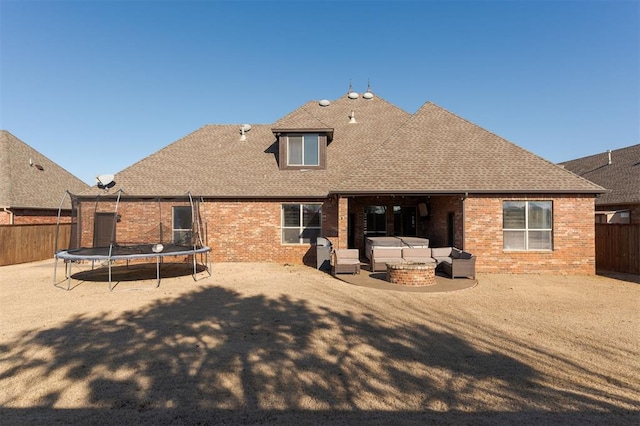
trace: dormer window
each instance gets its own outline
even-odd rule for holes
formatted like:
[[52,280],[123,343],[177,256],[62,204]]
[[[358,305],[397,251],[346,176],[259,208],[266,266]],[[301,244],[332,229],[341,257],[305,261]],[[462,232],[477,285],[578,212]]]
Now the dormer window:
[[299,166],[316,167],[320,165],[320,150],[319,135],[316,133],[311,133],[307,134],[291,134],[287,135],[287,166]]
[[280,170],[301,170],[326,169],[326,156],[327,146],[333,135],[333,129],[318,128],[304,129],[297,128],[291,129],[277,128],[279,129],[272,129],[278,140],[278,162]]

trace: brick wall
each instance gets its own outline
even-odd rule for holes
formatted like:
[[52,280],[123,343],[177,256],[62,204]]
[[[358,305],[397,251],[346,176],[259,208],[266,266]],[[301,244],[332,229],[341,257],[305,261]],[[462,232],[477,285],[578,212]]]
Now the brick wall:
[[[149,243],[167,243],[172,241],[173,206],[190,206],[189,201],[165,201],[159,202],[155,200],[138,200],[134,201],[121,201],[117,206],[116,243],[126,245]],[[95,220],[96,212],[110,215],[116,213],[115,201],[101,201],[97,203],[90,201],[82,203],[79,209],[79,218],[82,230],[81,237],[81,245],[88,248],[93,246]]]
[[[286,202],[305,203],[322,202],[318,200],[256,200],[217,200],[201,203],[202,220],[207,223],[207,243],[212,249],[212,260],[220,262],[268,262],[315,265],[316,247],[308,244],[283,244],[281,232],[281,205]],[[324,200],[322,211],[323,236],[335,235],[337,231],[337,205],[335,200]]]
[[[570,274],[595,274],[595,243],[594,200],[592,196],[557,195],[545,197],[546,196],[519,195],[511,197],[501,197],[474,195],[465,200],[464,222],[465,250],[477,255],[476,272],[501,273],[547,273]],[[502,227],[502,203],[506,200],[544,200],[553,202],[553,251],[531,251],[527,252],[507,251],[503,250]]]
[[[532,273],[595,274],[595,243],[594,200],[592,196],[559,195],[544,197],[532,195],[519,195],[511,197],[498,197],[490,195],[471,195],[465,199],[459,196],[408,197],[391,197],[331,198],[324,200],[208,200],[200,203],[200,211],[205,232],[203,239],[212,249],[211,257],[214,262],[268,262],[315,265],[316,247],[311,245],[283,244],[281,234],[281,205],[286,202],[307,203],[322,202],[322,236],[328,237],[336,247],[346,246],[348,214],[354,216],[356,245],[364,247],[362,223],[364,205],[408,205],[429,200],[429,218],[418,218],[418,235],[429,238],[431,247],[448,246],[449,234],[448,222],[452,220],[454,245],[477,255],[476,272],[501,273]],[[502,203],[506,200],[549,200],[553,202],[554,246],[553,251],[516,252],[503,250]],[[167,242],[172,238],[172,206],[190,204],[180,201],[139,201],[121,203],[118,210],[121,219],[117,224],[117,241],[122,243]],[[84,202],[79,210],[82,229],[82,246],[92,246],[95,212],[114,213],[114,202],[100,202],[96,209],[95,202]],[[392,217],[387,230],[392,233]]]

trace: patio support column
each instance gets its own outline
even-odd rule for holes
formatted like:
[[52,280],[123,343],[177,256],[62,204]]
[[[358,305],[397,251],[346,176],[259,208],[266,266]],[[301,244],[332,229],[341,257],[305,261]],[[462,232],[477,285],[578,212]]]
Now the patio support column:
[[348,248],[348,198],[338,196],[338,229],[337,248]]

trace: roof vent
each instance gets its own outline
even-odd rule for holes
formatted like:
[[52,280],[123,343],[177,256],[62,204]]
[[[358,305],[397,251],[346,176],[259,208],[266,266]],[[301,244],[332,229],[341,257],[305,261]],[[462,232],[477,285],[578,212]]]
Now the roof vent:
[[44,169],[44,167],[43,166],[39,164],[35,164],[31,158],[29,160],[29,165],[32,167],[34,167],[40,171],[43,171]]
[[355,118],[355,113],[352,109],[350,116],[348,117],[350,118],[349,123],[357,123],[357,122]]
[[329,106],[330,105],[330,101],[326,99],[323,99],[319,101],[319,105],[323,107]]
[[612,155],[611,157],[612,151],[610,150],[608,150],[608,165],[611,165],[612,163]]
[[240,140],[242,141],[246,140],[246,135],[245,133],[249,131],[252,128],[250,124],[244,124],[240,126],[240,133],[241,135]]

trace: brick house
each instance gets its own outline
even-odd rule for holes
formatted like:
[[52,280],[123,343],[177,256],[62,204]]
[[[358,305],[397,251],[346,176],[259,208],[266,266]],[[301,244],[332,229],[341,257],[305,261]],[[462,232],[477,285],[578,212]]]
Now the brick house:
[[[185,227],[182,217],[189,208],[185,194],[193,194],[198,201],[198,212],[205,226],[205,243],[212,248],[212,261],[241,261],[315,264],[315,237],[326,237],[337,247],[364,248],[366,235],[409,235],[429,238],[432,247],[453,245],[477,254],[477,272],[551,273],[594,274],[594,200],[603,188],[529,152],[432,103],[426,103],[413,115],[368,91],[363,94],[350,93],[334,101],[309,101],[271,125],[207,125],[116,174],[116,185],[107,192],[94,187],[77,198],[82,213],[80,245],[90,246],[95,215],[112,213],[116,190],[122,198],[116,225],[116,239],[125,241],[135,235],[161,235],[162,239],[180,238]],[[96,195],[107,202],[94,209]]]
[[[88,185],[40,153],[23,142],[7,131],[0,129],[0,225],[47,224],[56,223],[59,209],[64,197],[65,191],[80,192],[89,189]],[[70,222],[71,206],[68,198],[62,206],[61,222]]]
[[595,202],[597,223],[631,223],[640,224],[640,144],[609,151],[560,163],[565,168],[607,189],[607,192],[597,197]]

